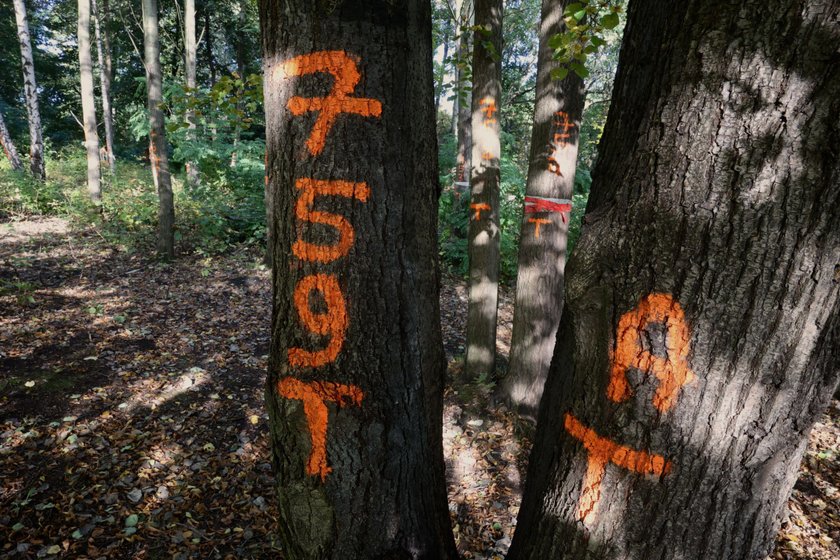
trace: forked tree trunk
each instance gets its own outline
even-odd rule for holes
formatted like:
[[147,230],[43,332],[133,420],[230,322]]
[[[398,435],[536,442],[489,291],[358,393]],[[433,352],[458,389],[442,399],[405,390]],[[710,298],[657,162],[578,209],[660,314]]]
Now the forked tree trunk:
[[501,155],[500,136],[502,18],[503,2],[499,0],[475,0],[475,21],[477,30],[474,36],[472,114],[472,173],[471,177],[469,241],[469,294],[466,341],[465,377],[467,381],[482,379],[488,380],[494,375],[495,357],[500,249],[499,204],[500,162]]
[[12,139],[9,133],[2,115],[0,112],[0,144],[13,170],[18,171],[22,170],[22,165],[19,156]]
[[[197,53],[195,0],[184,0],[184,5],[185,69],[186,87],[190,95],[195,95],[196,85],[196,57]],[[186,164],[187,181],[194,186],[199,184],[199,172],[196,163],[189,160]],[[188,126],[188,140],[194,141],[196,128],[194,109],[189,109],[185,115]]]
[[561,81],[553,80],[549,74],[558,65],[553,59],[554,49],[548,45],[550,38],[565,30],[562,13],[569,0],[543,0],[540,27],[536,95],[525,202],[519,241],[518,268],[510,357],[508,372],[500,385],[500,395],[527,417],[535,418],[543,387],[553,353],[559,320],[562,313],[568,225],[572,202],[580,126],[584,102],[584,81],[573,72]]
[[100,178],[101,172],[99,154],[99,144],[93,83],[93,67],[91,53],[90,31],[91,9],[91,0],[78,0],[78,52],[80,68],[80,83],[87,166],[87,182],[88,192],[91,200],[97,203],[101,200]]
[[158,227],[158,240],[157,247],[159,255],[165,259],[174,259],[174,223],[175,219],[174,200],[168,161],[168,147],[165,135],[165,125],[163,112],[161,108],[162,100],[162,83],[158,29],[157,0],[143,0],[144,49],[147,83],[148,101],[148,109],[150,121],[150,136],[149,157],[152,169],[154,182],[159,196]]
[[105,130],[106,150],[106,157],[111,175],[115,174],[114,133],[110,90],[112,71],[112,64],[108,31],[109,14],[108,5],[108,0],[103,0],[103,9],[99,11],[96,0],[91,0],[91,7],[94,19],[100,77],[103,121]]
[[270,228],[274,247],[272,337],[267,392],[273,460],[277,477],[281,538],[288,559],[436,559],[457,557],[448,517],[441,438],[442,401],[445,367],[439,319],[436,227],[438,190],[431,43],[430,2],[419,0],[320,3],[308,0],[260,0],[260,15],[264,54],[267,133],[267,174],[271,198]]
[[565,309],[542,404],[524,499],[509,559],[553,558],[766,559],[779,527],[811,426],[826,406],[840,378],[840,180],[840,67],[835,63],[840,36],[840,5],[834,2],[692,0],[663,7],[658,0],[631,1],[611,107],[596,168],[583,233],[568,267]]
[[46,181],[43,139],[39,107],[32,49],[24,0],[14,0],[14,4],[17,26],[17,31],[21,53],[24,89],[24,95],[27,112],[30,136],[30,171],[35,178],[42,181]]

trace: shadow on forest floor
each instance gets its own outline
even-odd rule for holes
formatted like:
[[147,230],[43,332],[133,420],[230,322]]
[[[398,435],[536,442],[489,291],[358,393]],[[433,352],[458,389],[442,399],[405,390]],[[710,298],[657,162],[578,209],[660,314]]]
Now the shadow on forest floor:
[[[274,537],[277,522],[263,396],[268,347],[270,274],[259,265],[261,254],[244,250],[210,260],[188,255],[167,266],[146,257],[114,250],[92,231],[70,233],[57,219],[0,224],[0,514],[0,558],[282,558]],[[455,382],[446,391],[444,432],[451,514],[460,551],[465,558],[502,558],[513,533],[529,447],[527,426],[517,426],[503,408],[490,408],[487,388],[462,386]],[[840,557],[840,412],[836,404],[815,429],[791,503],[792,513],[779,537],[774,558],[825,559]],[[458,380],[466,300],[463,282],[446,276],[441,301],[445,344],[452,377]],[[500,309],[499,354],[508,354],[512,299],[503,293]]]

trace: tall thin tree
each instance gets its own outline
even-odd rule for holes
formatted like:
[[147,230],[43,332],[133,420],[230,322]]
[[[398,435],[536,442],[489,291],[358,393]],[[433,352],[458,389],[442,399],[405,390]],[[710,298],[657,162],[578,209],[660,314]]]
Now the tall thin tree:
[[97,0],[91,0],[91,8],[94,19],[98,61],[100,73],[100,85],[102,108],[102,114],[105,132],[106,155],[111,175],[115,173],[116,160],[114,150],[114,134],[113,113],[111,99],[112,59],[111,55],[109,31],[109,0],[102,0],[102,11],[98,9]]
[[664,5],[658,0],[631,1],[612,103],[600,148],[581,238],[567,268],[566,303],[542,402],[524,498],[509,558],[513,560],[554,558],[754,560],[767,558],[785,511],[810,429],[829,402],[840,377],[840,179],[840,65],[836,64],[840,35],[840,4],[833,0],[747,0],[692,0]]
[[[196,57],[197,53],[195,0],[184,0],[184,32],[185,54],[185,73],[186,87],[190,95],[194,95],[196,91]],[[199,171],[196,162],[189,160],[186,164],[187,180],[193,185],[197,185],[199,180]],[[186,120],[188,124],[188,139],[194,142],[196,129],[195,112],[191,107],[186,113]]]
[[501,155],[500,132],[502,18],[503,0],[475,0],[475,22],[472,101],[472,166],[474,171],[471,177],[469,241],[469,295],[466,340],[465,376],[467,380],[488,379],[494,374],[497,323],[498,287],[500,252],[499,201],[500,165]]
[[542,0],[534,113],[525,201],[519,239],[517,280],[509,366],[507,374],[499,385],[501,395],[525,415],[535,419],[542,389],[552,357],[563,301],[568,222],[572,204],[580,124],[584,105],[584,82],[578,75],[571,71],[564,80],[553,80],[551,71],[558,67],[550,40],[565,30],[563,13],[570,0]]
[[18,153],[7,128],[2,113],[0,113],[0,144],[11,166],[16,171],[22,170],[22,166]]
[[24,95],[28,118],[30,137],[30,159],[29,164],[32,175],[42,181],[46,180],[43,138],[38,98],[38,89],[35,74],[33,54],[25,4],[24,0],[14,0],[14,4],[17,26],[17,32],[20,45],[24,88]]
[[168,159],[168,146],[165,134],[165,125],[162,107],[162,81],[160,56],[157,0],[142,0],[144,39],[144,54],[147,80],[148,108],[150,123],[150,134],[149,155],[154,181],[159,197],[158,226],[158,254],[165,259],[174,259],[174,228],[175,216],[174,201]]
[[456,129],[457,145],[455,182],[457,188],[467,186],[470,181],[472,165],[471,153],[472,147],[472,114],[471,107],[473,95],[472,80],[472,39],[473,34],[472,25],[475,16],[474,5],[474,0],[461,0],[456,27],[456,33],[458,37],[456,60],[455,101],[453,105],[453,125]]
[[101,189],[100,182],[101,174],[99,154],[99,141],[97,128],[96,107],[94,95],[93,70],[90,36],[91,0],[78,0],[78,54],[80,69],[80,83],[87,166],[87,183],[90,199],[98,203],[101,199]]
[[272,200],[270,222],[274,251],[272,335],[267,395],[284,554],[296,559],[456,559],[447,506],[441,436],[442,400],[445,366],[439,321],[436,225],[438,196],[430,4],[427,0],[339,1],[328,5],[310,0],[260,0],[260,10],[265,70],[267,174]]

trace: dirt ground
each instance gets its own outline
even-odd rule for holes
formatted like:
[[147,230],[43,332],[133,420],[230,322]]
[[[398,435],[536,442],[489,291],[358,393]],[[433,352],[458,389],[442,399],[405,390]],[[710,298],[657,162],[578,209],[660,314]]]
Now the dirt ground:
[[[93,230],[72,233],[62,220],[52,219],[0,224],[0,558],[158,559],[277,558],[283,555],[274,535],[277,523],[263,397],[268,345],[269,274],[254,251],[242,250],[219,258],[182,257],[170,266],[111,247]],[[529,446],[527,432],[504,410],[481,406],[480,392],[456,385],[446,391],[444,434],[453,527],[464,559],[503,558],[513,533]],[[836,560],[840,553],[840,405],[836,400],[814,430],[772,558]],[[447,277],[441,299],[444,338],[452,376],[460,372],[466,299],[462,282]],[[511,298],[504,293],[500,310],[499,350],[502,367],[510,340]]]

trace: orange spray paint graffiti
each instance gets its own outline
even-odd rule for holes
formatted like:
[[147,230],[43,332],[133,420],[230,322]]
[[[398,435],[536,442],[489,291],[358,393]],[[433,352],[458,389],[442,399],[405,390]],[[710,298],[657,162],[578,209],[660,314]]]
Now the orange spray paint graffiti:
[[351,404],[360,407],[365,394],[360,388],[354,385],[347,385],[330,382],[321,382],[315,381],[306,383],[292,377],[286,377],[278,382],[277,388],[280,395],[288,399],[302,400],[311,438],[311,450],[306,466],[306,473],[312,476],[319,476],[323,482],[332,469],[328,466],[326,456],[326,437],[328,425],[328,410],[325,402],[334,402],[341,406]]
[[331,74],[334,78],[333,90],[325,97],[309,98],[293,97],[289,100],[288,107],[293,115],[297,116],[317,110],[319,114],[306,145],[309,151],[313,156],[321,153],[325,145],[326,137],[339,114],[348,113],[368,117],[380,117],[382,109],[381,102],[375,99],[350,97],[361,77],[355,60],[344,51],[320,51],[314,53],[298,56],[287,61],[280,66],[285,77],[299,76],[322,72]]
[[576,126],[575,122],[570,121],[566,112],[559,111],[554,113],[554,117],[552,123],[552,127],[554,131],[551,144],[549,143],[550,152],[547,158],[547,167],[548,171],[562,177],[561,167],[555,156],[558,149],[565,148],[571,136],[570,130]]
[[490,205],[486,203],[472,203],[469,207],[475,211],[474,218],[477,221],[481,219],[481,211],[490,211],[491,209]]
[[[688,365],[690,334],[682,307],[670,295],[662,293],[654,293],[643,298],[636,308],[622,316],[619,322],[616,335],[617,341],[611,367],[610,380],[607,390],[607,397],[616,403],[628,400],[633,393],[626,376],[627,369],[632,367],[653,374],[660,382],[653,398],[653,406],[662,413],[668,411],[675,403],[681,387],[693,381],[696,377]],[[666,338],[667,358],[657,356],[642,348],[642,333],[651,323],[663,323],[666,328]]]
[[[319,367],[335,361],[344,343],[348,322],[344,298],[335,275],[316,274],[304,277],[297,284],[294,294],[294,304],[303,325],[311,332],[318,335],[330,335],[330,340],[326,347],[317,351],[311,351],[300,348],[289,348],[288,353],[289,364],[294,367]],[[326,311],[322,313],[313,313],[310,304],[310,297],[313,291],[319,292],[323,298],[326,305]]]
[[531,223],[535,224],[535,238],[540,239],[540,229],[541,225],[550,224],[551,220],[543,218],[530,218],[527,223]]
[[567,432],[582,443],[587,452],[587,469],[578,506],[578,513],[580,521],[586,521],[594,512],[600,499],[600,487],[607,465],[611,463],[621,468],[641,474],[660,476],[671,472],[672,464],[662,456],[632,449],[619,444],[599,435],[592,429],[587,427],[572,415],[567,412],[564,424]]
[[497,120],[494,115],[498,110],[495,101],[492,97],[488,96],[480,99],[480,111],[484,114],[483,123],[486,126],[497,123]]
[[296,185],[301,192],[296,204],[296,216],[302,222],[325,224],[335,228],[339,233],[339,239],[335,245],[317,245],[298,239],[293,245],[292,250],[294,255],[298,258],[305,261],[314,261],[326,263],[334,261],[348,253],[354,242],[354,231],[348,220],[342,216],[325,212],[312,210],[312,206],[316,196],[337,196],[356,199],[363,202],[367,201],[370,191],[366,183],[357,183],[335,180],[328,181],[303,178],[297,180]]

